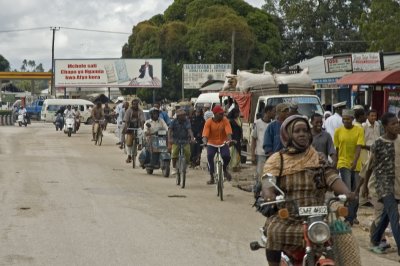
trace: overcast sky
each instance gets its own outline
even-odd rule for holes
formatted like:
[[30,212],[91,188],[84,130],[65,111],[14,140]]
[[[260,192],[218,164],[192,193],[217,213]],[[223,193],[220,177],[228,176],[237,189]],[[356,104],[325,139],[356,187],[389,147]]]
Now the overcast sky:
[[[173,0],[89,0],[82,1],[78,0],[0,0],[0,54],[10,62],[12,69],[20,69],[23,59],[34,60],[36,64],[43,63],[46,72],[51,68],[51,55],[52,33],[50,27],[61,27],[56,33],[55,44],[55,58],[121,58],[121,48],[127,41],[130,34],[111,34],[73,30],[62,27],[83,29],[89,29],[130,33],[132,26],[157,14],[163,13],[168,6],[173,3]],[[244,0],[255,7],[259,8],[266,2],[263,0]],[[34,30],[15,32],[4,32],[8,30],[28,29],[41,28]]]

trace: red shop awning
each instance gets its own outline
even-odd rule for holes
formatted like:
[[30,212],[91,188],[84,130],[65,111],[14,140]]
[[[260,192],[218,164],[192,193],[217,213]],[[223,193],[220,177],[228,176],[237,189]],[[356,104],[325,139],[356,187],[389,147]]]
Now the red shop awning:
[[393,70],[389,71],[366,72],[359,72],[344,76],[340,79],[336,81],[337,84],[342,85],[383,85],[396,84],[400,84],[400,70]]

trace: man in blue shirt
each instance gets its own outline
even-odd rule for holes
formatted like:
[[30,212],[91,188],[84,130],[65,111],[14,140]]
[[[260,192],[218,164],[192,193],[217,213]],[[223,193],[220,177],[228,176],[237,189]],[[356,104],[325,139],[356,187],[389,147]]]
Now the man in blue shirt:
[[290,105],[286,103],[281,103],[276,106],[276,109],[277,119],[269,124],[264,134],[264,137],[263,148],[267,157],[267,158],[277,151],[282,150],[283,146],[280,139],[280,129],[283,122],[289,115],[289,111]]

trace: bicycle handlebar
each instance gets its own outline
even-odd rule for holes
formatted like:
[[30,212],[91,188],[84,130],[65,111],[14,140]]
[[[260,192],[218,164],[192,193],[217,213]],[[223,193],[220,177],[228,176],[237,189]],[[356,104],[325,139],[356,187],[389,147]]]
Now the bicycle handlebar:
[[232,143],[230,142],[234,142],[234,140],[230,140],[232,141],[226,141],[222,144],[220,145],[216,145],[208,143],[206,144],[202,144],[202,146],[211,146],[216,148],[220,148],[226,145],[227,144]]

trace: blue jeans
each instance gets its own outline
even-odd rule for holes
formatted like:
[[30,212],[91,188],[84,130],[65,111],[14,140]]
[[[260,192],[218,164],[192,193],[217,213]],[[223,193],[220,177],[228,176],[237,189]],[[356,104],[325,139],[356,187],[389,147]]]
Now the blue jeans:
[[371,237],[371,242],[375,245],[379,245],[382,237],[389,223],[390,223],[394,239],[398,248],[398,253],[400,256],[400,231],[399,216],[398,203],[393,194],[389,194],[382,198],[383,203],[384,207],[384,212]]
[[[340,168],[339,170],[342,181],[345,183],[349,190],[353,192],[355,191],[359,182],[359,177],[358,172],[356,172],[346,168]],[[345,220],[353,224],[354,219],[358,218],[357,217],[357,213],[359,205],[359,202],[358,197],[357,199],[349,202],[348,209],[349,213]]]
[[[218,149],[214,147],[210,146],[207,146],[207,156],[210,174],[213,175],[215,171],[214,160],[215,154],[216,154]],[[223,160],[223,171],[226,172],[228,166],[231,158],[230,157],[229,145],[225,145],[224,146],[220,148],[221,156]]]

